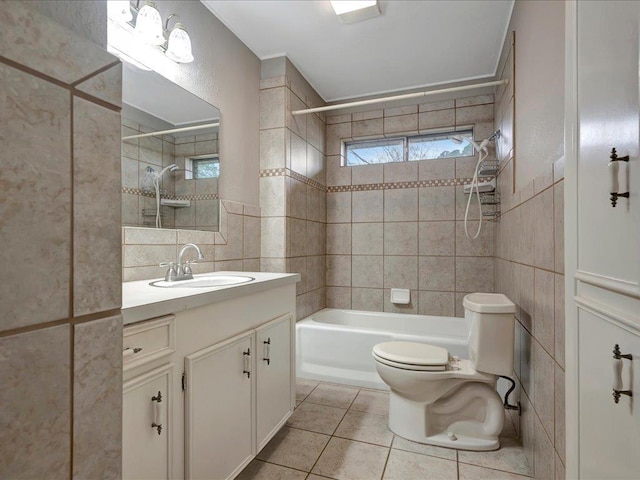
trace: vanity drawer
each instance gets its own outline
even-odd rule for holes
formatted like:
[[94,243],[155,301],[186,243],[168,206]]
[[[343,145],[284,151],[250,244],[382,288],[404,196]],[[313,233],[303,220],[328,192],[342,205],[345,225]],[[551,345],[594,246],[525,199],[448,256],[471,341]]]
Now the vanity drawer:
[[163,357],[171,355],[175,350],[175,315],[169,315],[130,326],[123,329],[123,369],[125,371]]

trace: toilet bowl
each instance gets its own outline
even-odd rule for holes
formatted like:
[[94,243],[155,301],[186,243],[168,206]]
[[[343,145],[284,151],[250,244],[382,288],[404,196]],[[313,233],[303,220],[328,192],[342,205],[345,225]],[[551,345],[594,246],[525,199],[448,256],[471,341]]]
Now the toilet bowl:
[[503,427],[504,415],[502,400],[496,391],[497,376],[511,374],[513,362],[513,342],[515,306],[506,296],[499,294],[474,293],[464,297],[465,316],[471,324],[469,343],[469,359],[460,359],[450,356],[445,348],[411,342],[386,342],[375,345],[372,352],[378,373],[382,379],[390,388],[389,428],[398,435],[416,442],[458,449],[479,451],[494,450],[500,446],[498,437]]

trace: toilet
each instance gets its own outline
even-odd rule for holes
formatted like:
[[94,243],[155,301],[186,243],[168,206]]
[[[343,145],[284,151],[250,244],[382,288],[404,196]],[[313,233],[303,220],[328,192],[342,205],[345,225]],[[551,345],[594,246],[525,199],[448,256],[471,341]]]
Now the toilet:
[[416,442],[456,449],[478,451],[497,450],[500,446],[498,437],[503,427],[504,409],[502,401],[496,390],[498,375],[510,376],[513,369],[513,350],[515,305],[503,294],[473,293],[464,297],[465,318],[470,322],[469,359],[460,359],[450,356],[445,348],[419,343],[398,341],[384,342],[374,346],[373,353],[378,373],[382,379],[390,388],[389,428],[397,435]]

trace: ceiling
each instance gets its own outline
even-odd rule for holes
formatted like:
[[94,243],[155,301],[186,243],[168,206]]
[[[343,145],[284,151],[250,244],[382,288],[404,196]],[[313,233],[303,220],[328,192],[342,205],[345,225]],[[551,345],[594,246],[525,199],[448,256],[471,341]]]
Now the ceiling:
[[494,76],[513,5],[513,0],[398,0],[380,1],[382,16],[352,24],[341,24],[328,0],[247,0],[239,1],[217,0],[200,0],[262,60],[286,54],[326,102]]

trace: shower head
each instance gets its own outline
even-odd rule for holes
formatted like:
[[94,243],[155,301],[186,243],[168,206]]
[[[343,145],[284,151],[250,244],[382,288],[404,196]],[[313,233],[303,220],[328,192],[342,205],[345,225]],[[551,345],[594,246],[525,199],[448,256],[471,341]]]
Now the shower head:
[[156,174],[156,178],[160,179],[167,171],[175,172],[174,171],[178,170],[178,166],[176,164],[172,164],[166,167]]

